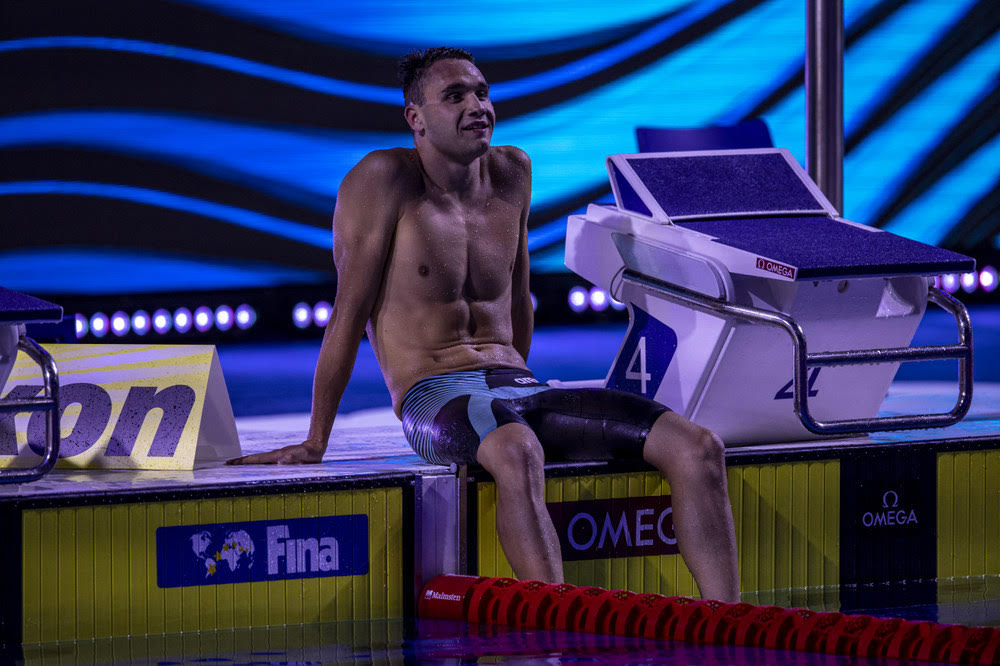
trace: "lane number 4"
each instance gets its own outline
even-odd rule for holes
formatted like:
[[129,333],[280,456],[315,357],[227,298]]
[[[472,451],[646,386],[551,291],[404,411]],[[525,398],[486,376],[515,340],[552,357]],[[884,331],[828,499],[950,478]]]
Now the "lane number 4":
[[[647,382],[652,379],[652,375],[647,371],[646,358],[646,336],[641,336],[627,367],[625,377],[628,380],[639,381],[641,388],[640,392],[645,396],[647,393]],[[638,369],[633,369],[638,365]]]

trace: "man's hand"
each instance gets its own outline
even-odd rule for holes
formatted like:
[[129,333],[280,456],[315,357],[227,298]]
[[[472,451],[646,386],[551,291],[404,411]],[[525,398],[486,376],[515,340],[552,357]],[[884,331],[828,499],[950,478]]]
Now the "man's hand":
[[264,453],[252,454],[229,460],[225,463],[229,465],[268,464],[306,464],[321,463],[325,447],[319,442],[307,440],[300,444],[290,445]]

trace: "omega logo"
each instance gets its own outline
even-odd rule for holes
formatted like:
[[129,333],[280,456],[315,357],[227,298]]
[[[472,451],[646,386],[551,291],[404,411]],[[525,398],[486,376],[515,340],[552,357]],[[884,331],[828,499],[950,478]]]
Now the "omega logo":
[[[596,549],[603,549],[609,541],[612,547],[617,547],[621,539],[628,547],[651,546],[655,543],[653,538],[655,525],[655,534],[662,543],[673,546],[678,542],[673,535],[671,518],[672,508],[668,506],[654,519],[655,510],[651,508],[638,509],[632,515],[622,511],[615,518],[608,512],[604,513],[600,529],[596,518],[588,512],[577,513],[570,521],[566,532],[568,540],[575,550],[582,551],[590,549],[596,545]],[[577,527],[581,520],[589,526],[581,530]],[[582,532],[580,541],[575,536],[574,531]]]
[[914,509],[899,508],[900,500],[898,492],[890,489],[883,493],[881,510],[865,512],[862,516],[862,523],[866,528],[881,527],[888,527],[919,526],[919,521]]
[[679,552],[673,524],[670,496],[652,496],[548,503],[547,507],[559,536],[564,561],[675,554]]

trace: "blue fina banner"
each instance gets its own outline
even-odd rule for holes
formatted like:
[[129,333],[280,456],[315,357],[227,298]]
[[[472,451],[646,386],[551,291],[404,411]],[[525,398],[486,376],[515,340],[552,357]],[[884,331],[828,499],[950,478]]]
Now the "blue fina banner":
[[156,530],[156,554],[158,587],[164,588],[338,576],[363,575],[368,573],[368,515],[353,515],[161,527]]

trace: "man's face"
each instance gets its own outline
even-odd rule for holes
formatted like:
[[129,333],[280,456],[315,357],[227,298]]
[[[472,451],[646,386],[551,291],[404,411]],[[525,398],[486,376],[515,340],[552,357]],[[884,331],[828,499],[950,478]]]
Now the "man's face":
[[458,59],[446,59],[433,63],[423,77],[424,105],[407,107],[407,119],[422,141],[428,141],[444,154],[461,161],[470,161],[482,155],[488,150],[495,121],[494,110],[488,94],[488,85],[478,68],[469,61]]

